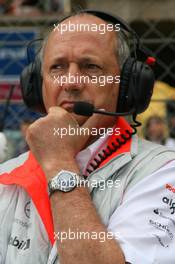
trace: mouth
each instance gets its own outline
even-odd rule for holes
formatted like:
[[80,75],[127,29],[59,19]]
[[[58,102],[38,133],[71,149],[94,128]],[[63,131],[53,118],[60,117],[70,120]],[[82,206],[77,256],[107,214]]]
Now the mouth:
[[75,101],[71,101],[65,100],[60,104],[60,108],[61,107],[68,111],[69,112],[73,112],[73,109]]
[[74,110],[74,104],[77,102],[87,102],[92,103],[92,102],[85,100],[79,100],[75,101],[67,100],[63,100],[60,104],[59,106],[71,113],[74,113],[73,108]]

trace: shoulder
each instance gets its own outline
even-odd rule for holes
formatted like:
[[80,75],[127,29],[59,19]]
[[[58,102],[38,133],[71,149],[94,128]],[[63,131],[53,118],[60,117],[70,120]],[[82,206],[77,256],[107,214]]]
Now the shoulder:
[[158,149],[160,149],[166,151],[171,151],[175,152],[175,151],[174,151],[168,147],[168,146],[155,143],[144,139],[140,137],[138,137],[138,148],[140,151],[142,147],[143,149],[143,146],[145,150]]
[[175,139],[171,138],[168,138],[166,141],[166,145],[165,143],[166,146],[175,150]]
[[[134,158],[136,159],[143,160],[143,161],[146,159],[150,161],[153,161],[154,159],[159,160],[159,163],[163,163],[162,165],[169,161],[174,160],[175,160],[175,150],[171,149],[166,146],[154,143],[141,138],[138,138],[137,145],[137,152]],[[143,163],[144,165],[144,162]]]
[[162,145],[156,144],[146,140],[139,138],[138,138],[136,142],[137,144],[134,155],[131,161],[128,165],[129,172],[131,171],[133,172],[129,174],[127,181],[128,185],[127,186],[129,189],[134,185],[146,177],[147,177],[157,171],[171,161],[175,160],[175,151],[166,147]]
[[[2,176],[3,178],[5,173],[9,173],[13,170],[23,165],[23,164],[26,160],[28,157],[28,152],[25,153],[17,157],[7,161],[1,164],[0,165],[0,189],[1,205],[4,199],[5,203],[9,203],[12,198],[13,197],[18,194],[19,189],[22,189],[16,185],[8,185],[2,184]],[[6,176],[5,174],[5,177],[8,177],[8,175]]]
[[25,161],[27,160],[29,153],[30,152],[25,152],[27,153],[22,154],[19,156],[9,160],[1,164],[0,165],[0,178],[2,174],[5,173],[9,173],[16,168],[22,166]]

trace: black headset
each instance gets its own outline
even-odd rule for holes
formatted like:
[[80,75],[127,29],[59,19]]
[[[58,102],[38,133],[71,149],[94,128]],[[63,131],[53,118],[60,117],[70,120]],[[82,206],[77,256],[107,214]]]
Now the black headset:
[[[149,104],[152,95],[155,78],[151,65],[154,64],[154,58],[150,57],[143,47],[140,43],[139,38],[135,31],[128,26],[121,18],[117,17],[105,12],[93,10],[82,10],[78,13],[86,13],[91,14],[100,18],[105,21],[110,22],[113,24],[120,24],[120,29],[121,31],[130,33],[134,43],[133,48],[134,49],[133,56],[129,56],[126,60],[121,70],[118,101],[116,112],[119,112],[125,114],[127,113],[136,115],[145,111]],[[23,99],[25,103],[30,109],[41,112],[45,112],[45,109],[42,97],[42,84],[41,67],[41,63],[40,59],[38,55],[36,55],[35,60],[23,69],[20,79]],[[140,53],[142,57],[144,57],[145,61],[141,60],[138,60],[138,56]],[[62,19],[60,23],[66,19],[71,16],[67,16]]]

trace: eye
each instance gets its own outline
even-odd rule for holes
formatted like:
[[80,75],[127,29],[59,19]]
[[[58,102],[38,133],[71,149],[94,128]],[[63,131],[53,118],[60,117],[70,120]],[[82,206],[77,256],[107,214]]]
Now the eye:
[[100,69],[100,66],[96,64],[89,63],[88,65],[87,63],[86,67],[89,69],[93,69],[91,70],[96,69]]
[[82,73],[89,76],[94,76],[92,75],[98,76],[102,74],[103,73],[103,69],[102,68],[99,64],[88,62],[85,63],[81,66],[83,66],[82,69]]
[[50,72],[53,76],[54,75],[58,76],[59,74],[59,76],[64,74],[66,71],[66,64],[62,63],[55,63],[57,64],[53,64],[51,67]]
[[64,67],[64,65],[62,64],[55,64],[53,65],[52,65],[51,69],[63,69]]

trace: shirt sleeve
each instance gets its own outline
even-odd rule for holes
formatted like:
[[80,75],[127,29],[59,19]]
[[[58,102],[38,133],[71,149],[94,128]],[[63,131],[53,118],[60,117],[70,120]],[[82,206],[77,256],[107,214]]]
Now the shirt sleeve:
[[119,243],[125,256],[126,263],[137,264],[171,264],[175,263],[175,240],[174,236],[175,232],[175,161],[172,161],[154,173],[148,176],[139,182],[129,190],[125,192],[122,202],[112,215],[109,222],[108,231],[111,231]]

